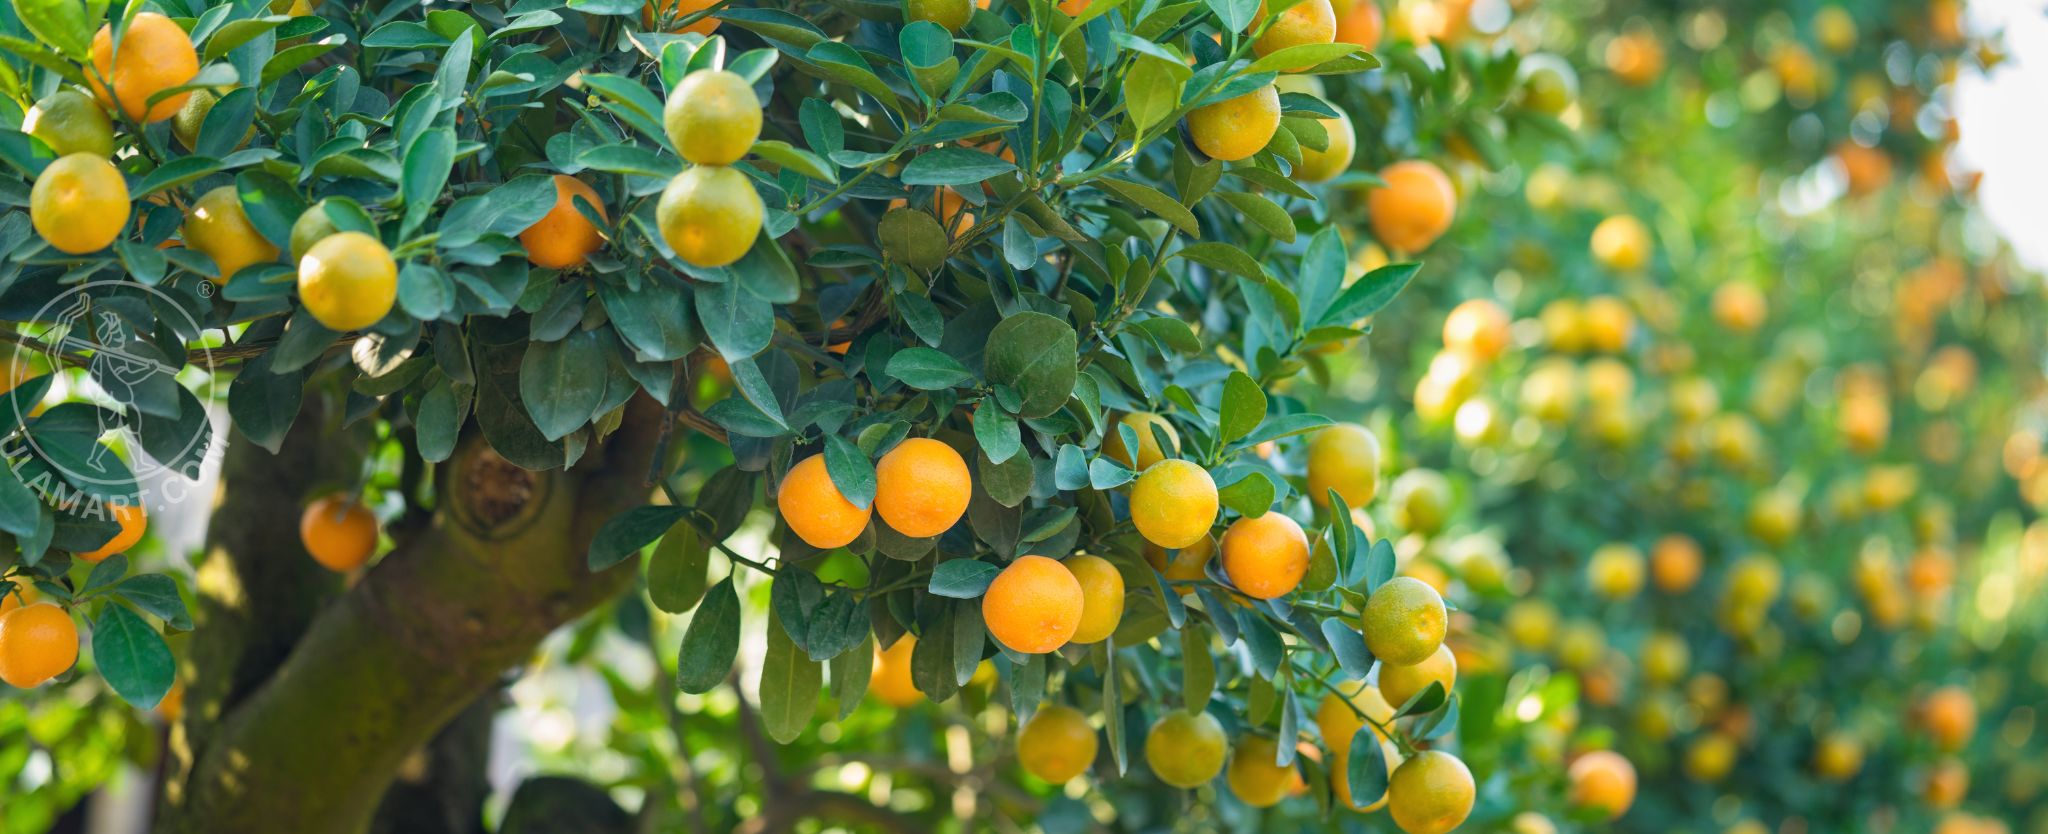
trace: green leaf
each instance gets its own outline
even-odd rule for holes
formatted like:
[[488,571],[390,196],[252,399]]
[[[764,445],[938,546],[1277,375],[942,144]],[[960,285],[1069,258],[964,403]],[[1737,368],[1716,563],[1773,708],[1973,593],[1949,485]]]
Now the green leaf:
[[1221,440],[1227,443],[1244,437],[1252,433],[1266,417],[1267,397],[1256,381],[1242,371],[1233,371],[1225,381],[1220,414],[1220,430]]
[[999,408],[992,405],[985,409],[977,409],[973,423],[974,434],[980,447],[992,464],[1000,464],[1009,461],[1021,451],[1022,447],[1020,427],[1016,419]]
[[834,185],[839,184],[837,168],[815,154],[778,140],[763,140],[755,143],[750,152],[754,155],[810,178]]
[[307,206],[304,199],[290,184],[277,176],[266,171],[246,170],[236,176],[235,184],[244,212],[250,223],[263,237],[281,250],[290,251],[290,228]]
[[1340,619],[1333,617],[1322,622],[1321,629],[1346,677],[1355,680],[1364,680],[1372,667],[1374,658],[1367,647],[1361,633],[1347,625]]
[[1110,191],[1167,221],[1189,235],[1200,235],[1198,221],[1190,210],[1179,201],[1148,185],[1112,178],[1105,178],[1095,181],[1095,185]]
[[980,151],[959,147],[946,147],[929,151],[919,155],[904,166],[898,179],[907,186],[957,186],[979,183],[986,179],[1017,170],[1015,165],[997,156]]
[[452,129],[430,129],[415,139],[404,156],[400,187],[406,209],[400,235],[409,236],[420,227],[430,215],[438,198],[446,184],[454,163],[456,142]]
[[966,383],[973,378],[972,373],[956,359],[936,349],[913,347],[896,352],[887,363],[885,373],[911,387],[920,390],[944,390]]
[[[1389,775],[1385,754],[1382,749],[1377,731],[1370,723],[1366,723],[1353,736],[1349,749],[1351,754],[1342,772],[1354,802],[1362,807],[1377,803],[1385,796],[1388,788]],[[1326,744],[1335,745],[1336,741],[1325,739]]]
[[163,574],[146,574],[134,575],[114,586],[114,593],[142,610],[164,621],[168,628],[187,632],[193,628],[193,623],[174,580]]
[[528,344],[520,365],[519,384],[522,399],[536,427],[547,441],[558,440],[589,422],[604,396],[606,381],[606,350],[597,331],[577,330],[557,342],[535,342]]
[[940,563],[932,572],[928,590],[935,595],[958,599],[971,599],[980,598],[1002,569],[996,565],[971,559],[955,559]]
[[1266,513],[1273,503],[1276,493],[1275,484],[1262,472],[1253,469],[1244,477],[1218,490],[1218,500],[1225,506],[1248,518],[1259,517]]
[[1123,89],[1125,106],[1129,114],[1131,127],[1141,133],[1161,123],[1174,110],[1180,99],[1188,76],[1186,66],[1147,53],[1137,58],[1125,76]]
[[770,617],[767,632],[766,650],[763,657],[758,696],[763,729],[779,744],[788,744],[799,737],[815,713],[823,676],[822,666],[797,648],[778,617]]
[[67,56],[82,62],[87,59],[96,21],[90,19],[84,0],[14,0],[14,9],[21,22],[35,35]]
[[1245,192],[1218,192],[1217,196],[1229,203],[1242,215],[1255,223],[1275,238],[1284,242],[1292,242],[1297,235],[1292,217],[1276,203],[1262,196]]
[[855,648],[837,655],[828,663],[829,691],[836,704],[835,720],[843,720],[858,707],[869,685],[874,663],[874,641],[871,633],[864,633],[860,644]]
[[824,452],[828,473],[835,486],[848,501],[860,508],[867,509],[873,500],[877,486],[875,469],[871,460],[857,445],[836,434],[827,435]]
[[144,710],[153,709],[172,686],[175,674],[173,657],[163,638],[140,617],[124,605],[106,605],[93,627],[92,643],[94,658],[101,675],[112,689],[131,705]]
[[1420,263],[1402,263],[1385,266],[1368,273],[1342,292],[1325,312],[1318,323],[1327,326],[1342,326],[1370,316],[1387,306],[1408,284],[1420,267]]
[[1241,248],[1230,244],[1215,242],[1206,242],[1188,245],[1174,253],[1177,257],[1220,271],[1259,281],[1265,280],[1266,274],[1262,266]]
[[41,505],[35,494],[21,482],[18,468],[7,467],[8,471],[0,474],[0,532],[24,537],[33,535],[40,523]]
[[723,283],[700,284],[695,287],[695,299],[698,317],[711,343],[728,362],[745,359],[756,355],[767,348],[773,338],[775,317],[773,305],[739,286],[738,282],[728,281]]
[[1359,52],[1362,48],[1355,44],[1343,42],[1328,43],[1307,43],[1286,47],[1267,54],[1252,63],[1244,72],[1249,73],[1272,72],[1287,72],[1310,68]]
[[702,695],[723,682],[731,668],[739,645],[741,612],[731,576],[711,588],[693,616],[684,636],[679,653],[677,680],[679,689],[683,692]]
[[984,351],[984,362],[988,381],[1015,389],[1023,399],[1015,413],[1026,420],[1047,417],[1060,410],[1072,396],[1078,372],[1078,340],[1074,328],[1066,322],[1040,312],[1022,312],[1004,319],[990,332]]
[[211,62],[225,56],[234,49],[279,26],[290,21],[291,17],[284,15],[265,15],[227,22],[209,36],[201,53],[201,62]]
[[[1190,714],[1199,713],[1206,707],[1215,689],[1216,677],[1214,654],[1210,646],[1209,631],[1199,625],[1192,625],[1180,630],[1180,642],[1183,671],[1183,683],[1184,707]],[[1178,595],[1170,589],[1165,593]]]
[[207,156],[187,156],[175,159],[158,167],[143,177],[132,194],[133,198],[138,199],[167,189],[192,183],[221,169],[221,161]]
[[587,561],[591,571],[602,571],[636,554],[688,516],[688,510],[682,507],[662,505],[651,505],[633,508],[610,519],[593,538],[588,551]]
[[701,540],[689,519],[685,517],[676,521],[662,537],[649,558],[646,569],[646,580],[651,601],[660,610],[673,614],[687,613],[701,601],[707,588],[711,548]]

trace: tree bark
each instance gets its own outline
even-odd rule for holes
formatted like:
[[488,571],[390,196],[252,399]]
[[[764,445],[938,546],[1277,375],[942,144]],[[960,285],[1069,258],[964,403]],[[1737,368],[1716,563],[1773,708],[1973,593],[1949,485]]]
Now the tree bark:
[[[174,790],[167,790],[158,829],[173,833],[292,832],[364,833],[402,763],[527,656],[547,633],[617,593],[632,580],[634,561],[594,574],[586,566],[587,547],[597,530],[614,515],[649,498],[645,472],[667,413],[643,396],[629,403],[621,428],[573,470],[535,473],[515,468],[472,436],[437,474],[441,502],[430,524],[377,563],[354,587],[321,607],[283,661],[242,699],[220,713],[218,726],[187,752],[191,760]],[[235,560],[289,558],[277,540],[259,540]],[[253,517],[216,515],[216,526],[250,524]]]

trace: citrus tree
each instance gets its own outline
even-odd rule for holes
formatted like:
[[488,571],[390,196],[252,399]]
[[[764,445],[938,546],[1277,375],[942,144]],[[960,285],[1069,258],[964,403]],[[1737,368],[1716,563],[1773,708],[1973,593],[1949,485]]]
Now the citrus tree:
[[[21,0],[0,23],[0,158],[15,174],[0,295],[9,326],[7,478],[0,481],[9,611],[0,622],[0,677],[15,687],[0,721],[64,720],[11,748],[53,747],[58,771],[90,740],[133,731],[131,705],[170,717],[156,827],[166,831],[419,829],[479,818],[481,744],[505,680],[558,627],[576,623],[566,660],[607,666],[591,646],[614,633],[657,655],[654,686],[605,669],[615,698],[650,720],[615,731],[646,824],[781,831],[809,815],[907,829],[915,818],[783,768],[819,734],[887,725],[862,706],[954,701],[951,723],[999,740],[1004,783],[1032,786],[995,816],[1089,812],[1048,788],[1083,775],[1242,825],[1293,793],[1317,797],[1271,814],[1348,827],[1379,807],[1408,833],[1454,829],[1473,809],[1478,786],[1458,734],[1493,726],[1501,694],[1464,720],[1446,633],[1469,625],[1430,584],[1402,575],[1381,523],[1427,537],[1452,508],[1442,475],[1404,473],[1374,518],[1385,459],[1375,431],[1309,407],[1309,387],[1418,273],[1417,262],[1475,192],[1428,159],[1456,151],[1501,165],[1516,145],[1560,141],[1570,75],[1482,41],[1464,18],[1384,18],[1371,3],[949,2],[660,3],[617,0],[443,6]],[[571,785],[535,780],[502,823],[542,831],[571,797],[595,825],[624,813]],[[153,531],[217,476],[202,554],[150,553]],[[45,779],[54,806],[91,781]],[[743,785],[736,762],[766,771],[763,785]]]

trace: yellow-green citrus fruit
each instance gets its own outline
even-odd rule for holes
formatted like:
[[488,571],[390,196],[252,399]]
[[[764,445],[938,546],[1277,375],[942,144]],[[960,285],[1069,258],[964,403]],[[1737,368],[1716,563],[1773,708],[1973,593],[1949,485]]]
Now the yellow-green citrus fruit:
[[297,281],[302,304],[323,325],[337,332],[367,328],[382,319],[394,305],[397,293],[397,267],[389,251],[378,239],[362,232],[346,231],[326,237],[312,247],[299,262]]
[[1612,751],[1601,750],[1587,753],[1575,760],[1568,769],[1569,800],[1575,808],[1598,810],[1609,820],[1620,817],[1632,805],[1637,785],[1635,769],[1627,759]]
[[1361,614],[1362,633],[1374,656],[1387,663],[1397,665],[1414,665],[1427,659],[1442,646],[1448,627],[1448,614],[1442,597],[1435,589],[1418,579],[1403,576],[1391,579],[1372,592]]
[[951,31],[957,32],[966,25],[973,13],[973,0],[904,0],[904,18],[906,23],[917,22],[931,22]]
[[[1253,52],[1261,58],[1289,47],[1313,44],[1327,44],[1334,41],[1337,31],[1337,19],[1330,0],[1302,0],[1282,11],[1253,44]],[[1252,25],[1255,30],[1266,24],[1266,7],[1262,2],[1259,13]],[[1313,64],[1286,68],[1291,72],[1300,72],[1311,68]]]
[[1083,591],[1083,609],[1079,626],[1071,638],[1071,642],[1082,644],[1096,643],[1108,638],[1121,622],[1125,603],[1125,584],[1121,574],[1114,565],[1099,556],[1080,553],[1062,561],[1080,583]]
[[1055,704],[1042,705],[1022,727],[1017,740],[1017,753],[1019,761],[1026,771],[1043,780],[1055,784],[1063,784],[1084,773],[1095,760],[1099,744],[1097,734],[1082,713],[1070,706]]
[[1448,519],[1452,501],[1452,489],[1449,480],[1438,471],[1426,469],[1415,469],[1404,473],[1396,479],[1391,489],[1390,500],[1393,507],[1395,525],[1406,531],[1431,535],[1441,530]]
[[1220,510],[1220,502],[1214,481],[1206,470],[1191,461],[1170,458],[1146,469],[1133,485],[1130,500],[1130,512],[1134,525],[1147,541],[1164,548],[1187,548],[1206,537]]
[[1476,786],[1469,770],[1461,760],[1443,751],[1431,750],[1418,753],[1393,771],[1388,786],[1388,810],[1395,823],[1407,834],[1443,834],[1456,828],[1468,817],[1476,799]]
[[76,153],[51,162],[37,177],[30,193],[30,219],[37,232],[56,249],[71,254],[86,254],[104,249],[119,236],[130,214],[129,193],[123,176],[107,158],[89,153]]
[[280,253],[250,222],[235,185],[224,185],[207,192],[194,202],[181,227],[181,236],[186,246],[209,256],[217,267],[216,277],[225,282],[249,265],[277,260]]
[[1154,429],[1164,433],[1171,445],[1171,451],[1179,452],[1179,435],[1170,422],[1161,415],[1150,412],[1133,412],[1120,417],[1119,424],[1130,426],[1138,439],[1138,453],[1134,462],[1115,423],[1104,434],[1102,449],[1104,455],[1140,472],[1145,471],[1166,457],[1168,450],[1162,449]]
[[1249,158],[1265,147],[1280,126],[1281,110],[1277,88],[1270,85],[1251,92],[1195,109],[1186,116],[1187,129],[1196,147],[1213,159],[1228,162]]
[[315,243],[341,230],[333,221],[327,210],[329,203],[323,199],[309,207],[294,221],[288,241],[292,263],[298,263]]
[[22,131],[42,141],[59,157],[82,153],[111,158],[115,147],[113,127],[104,110],[87,94],[71,88],[61,88],[40,100],[26,112],[22,124]]
[[1319,120],[1328,139],[1326,149],[1318,150],[1305,146],[1301,147],[1302,161],[1293,171],[1294,178],[1306,182],[1322,182],[1335,178],[1350,167],[1356,152],[1356,132],[1348,114],[1339,109],[1337,116]]
[[765,207],[747,176],[730,167],[701,165],[689,168],[674,178],[664,190],[657,207],[657,224],[665,241],[683,261],[698,267],[719,267],[738,261],[751,249],[760,230]]
[[663,113],[664,128],[681,156],[689,162],[699,165],[729,165],[743,157],[759,137],[763,116],[762,106],[750,83],[738,74],[723,70],[701,70],[690,74],[669,94]]
[[1282,767],[1276,763],[1278,749],[1275,739],[1260,734],[1241,738],[1231,754],[1225,779],[1232,792],[1239,800],[1252,807],[1265,808],[1276,804],[1287,795],[1297,775],[1296,769],[1291,766]]
[[1447,697],[1456,683],[1457,665],[1455,657],[1448,645],[1439,645],[1436,651],[1420,663],[1409,665],[1381,664],[1379,675],[1379,689],[1389,703],[1397,707],[1405,704],[1428,689],[1431,683],[1442,684]]
[[1186,789],[1195,788],[1210,781],[1223,770],[1228,750],[1228,741],[1220,722],[1213,716],[1205,712],[1191,714],[1183,710],[1170,710],[1152,725],[1145,739],[1145,755],[1148,766],[1165,784]]
[[1329,492],[1334,489],[1350,508],[1361,507],[1371,502],[1378,493],[1381,452],[1378,437],[1364,426],[1353,423],[1339,423],[1320,430],[1309,439],[1306,456],[1308,495],[1318,507],[1329,504]]

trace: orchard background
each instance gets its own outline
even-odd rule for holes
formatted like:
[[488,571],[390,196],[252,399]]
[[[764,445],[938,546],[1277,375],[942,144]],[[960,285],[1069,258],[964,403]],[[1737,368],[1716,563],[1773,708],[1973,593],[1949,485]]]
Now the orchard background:
[[1985,220],[1957,144],[1956,81],[2008,61],[1953,0],[1690,4],[1476,0],[1112,0],[393,3],[14,0],[0,16],[0,340],[5,340],[0,489],[0,831],[1245,831],[2044,832],[2048,542],[2041,284]]

